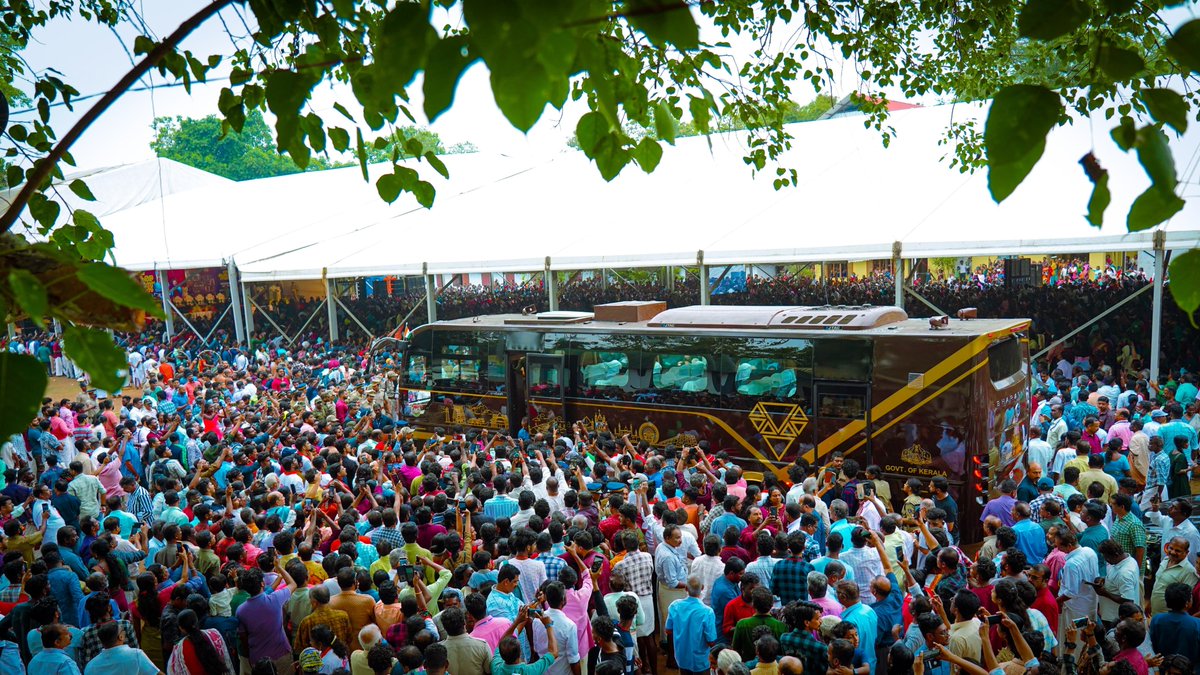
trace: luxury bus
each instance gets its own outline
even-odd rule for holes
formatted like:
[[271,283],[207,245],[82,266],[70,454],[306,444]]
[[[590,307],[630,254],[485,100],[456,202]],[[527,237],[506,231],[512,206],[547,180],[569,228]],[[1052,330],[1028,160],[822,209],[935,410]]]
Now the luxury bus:
[[[423,436],[436,428],[482,429],[515,435],[523,425],[533,434],[581,422],[588,431],[602,430],[655,446],[687,447],[706,439],[712,452],[727,451],[753,481],[770,472],[787,481],[786,468],[798,460],[821,466],[835,453],[881,467],[898,501],[905,480],[947,476],[960,509],[960,525],[977,522],[980,506],[1020,457],[1030,418],[1028,319],[910,319],[901,308],[866,306],[698,306],[669,309],[662,302],[623,302],[596,306],[593,312],[551,312],[482,316],[432,323],[412,330],[404,347],[399,401],[402,418]],[[963,527],[963,544],[979,540],[979,527]]]

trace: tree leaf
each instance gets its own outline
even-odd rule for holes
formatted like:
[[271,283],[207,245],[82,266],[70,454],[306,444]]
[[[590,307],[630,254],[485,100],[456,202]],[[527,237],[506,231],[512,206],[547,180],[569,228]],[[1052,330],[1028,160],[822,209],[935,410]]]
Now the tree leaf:
[[995,201],[999,203],[1013,192],[1040,158],[1044,150],[1046,136],[1059,120],[1063,107],[1058,94],[1037,85],[1012,85],[1001,90],[994,98],[989,110],[984,132],[984,141],[989,169],[989,188]]
[[412,192],[419,203],[426,208],[431,208],[435,200],[436,192],[434,187],[431,183],[422,180],[415,183],[412,188]]
[[1200,73],[1200,19],[1194,19],[1182,25],[1167,42],[1167,53],[1177,60],[1186,68],[1194,72]]
[[515,128],[527,133],[540,117],[551,96],[551,85],[550,78],[542,64],[538,60],[522,58],[514,55],[506,61],[488,64],[491,69],[491,83],[496,104]]
[[658,101],[654,110],[654,116],[655,128],[658,138],[672,145],[673,146],[678,133],[678,121],[674,116],[670,103],[664,100]]
[[1044,143],[1039,145],[1018,161],[1002,164],[989,163],[988,170],[988,187],[993,200],[997,203],[1001,202],[1013,193],[1026,177],[1039,160],[1044,149]]
[[427,119],[431,122],[452,106],[457,85],[464,71],[477,58],[469,53],[468,44],[466,36],[459,35],[447,37],[436,42],[430,50],[426,62],[423,85],[424,100],[423,105]]
[[1170,89],[1142,89],[1139,94],[1151,115],[1158,121],[1171,126],[1177,133],[1182,134],[1186,131],[1188,120],[1188,105],[1180,94]]
[[1163,189],[1153,185],[1136,198],[1131,207],[1127,217],[1127,229],[1131,232],[1146,230],[1168,219],[1181,210],[1185,206],[1185,202],[1172,191]]
[[81,266],[76,275],[85,285],[103,297],[125,307],[144,310],[149,314],[162,316],[161,304],[124,270],[102,263],[96,262]]
[[79,179],[75,179],[69,183],[69,187],[72,192],[85,201],[94,201],[97,200],[85,182]]
[[105,331],[72,325],[68,325],[64,330],[63,343],[65,353],[81,368],[89,374],[94,385],[104,391],[118,392],[124,384],[124,372],[127,366],[124,353],[115,345],[111,336]]
[[610,129],[607,119],[600,113],[592,111],[585,114],[579,119],[576,129],[576,139],[580,148],[586,156],[594,159],[596,148],[601,138],[608,134]]
[[30,420],[38,414],[40,404],[48,383],[47,369],[34,357],[2,351],[0,355],[0,407],[5,411],[0,417],[0,438],[7,438],[26,429]]
[[1108,182],[1109,178],[1107,172],[1099,177],[1094,186],[1093,191],[1088,203],[1088,208],[1087,219],[1090,224],[1098,228],[1103,226],[1103,213],[1111,202],[1111,192],[1108,187]]
[[601,138],[597,144],[594,158],[603,178],[607,181],[612,181],[630,160],[631,156],[628,150],[622,146],[616,134],[608,133]]
[[1200,328],[1197,324],[1196,313],[1200,306],[1200,250],[1192,250],[1173,257],[1169,266],[1169,287],[1176,302],[1189,318],[1193,327]]
[[48,297],[46,289],[42,282],[33,274],[27,270],[19,268],[14,268],[9,271],[8,280],[14,299],[27,316],[40,326],[44,326],[44,319],[48,312]]
[[380,176],[376,183],[377,190],[381,198],[388,203],[393,203],[399,196],[402,190],[400,179],[395,173],[388,173]]
[[633,157],[644,172],[648,174],[653,172],[661,160],[663,153],[662,147],[654,140],[648,136],[642,138],[633,151]]
[[444,178],[449,179],[449,172],[443,161],[433,152],[429,151],[424,154],[425,160]]
[[327,131],[330,142],[338,152],[345,152],[349,147],[350,141],[348,131],[339,127],[332,127]]
[[1082,26],[1091,15],[1091,10],[1087,3],[1082,0],[1029,0],[1021,11],[1018,21],[1020,36],[1041,40],[1052,40],[1072,32]]
[[1177,183],[1177,177],[1173,157],[1166,135],[1159,127],[1151,125],[1138,130],[1136,148],[1138,159],[1156,187],[1172,193]]
[[699,29],[691,13],[687,3],[682,0],[628,0],[625,15],[626,20],[634,27],[644,33],[652,42],[661,47],[672,44],[683,52],[699,48]]
[[1108,45],[1102,45],[1098,51],[1097,59],[1099,67],[1112,78],[1116,81],[1127,81],[1145,68],[1145,63],[1139,54],[1129,49]]
[[1133,147],[1137,142],[1137,129],[1132,119],[1128,117],[1123,117],[1117,127],[1114,127],[1110,133],[1115,144],[1123,150],[1127,151]]

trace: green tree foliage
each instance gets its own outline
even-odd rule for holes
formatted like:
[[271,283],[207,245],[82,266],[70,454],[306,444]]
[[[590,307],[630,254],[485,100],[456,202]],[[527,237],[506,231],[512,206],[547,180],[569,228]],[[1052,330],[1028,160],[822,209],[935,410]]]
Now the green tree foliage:
[[[129,87],[153,68],[189,87],[223,62],[231,73],[216,105],[224,127],[240,133],[258,110],[273,114],[273,146],[302,170],[330,151],[354,153],[363,175],[379,136],[396,148],[390,129],[418,122],[411,106],[418,85],[425,119],[432,121],[454,105],[459,78],[473,63],[486,65],[495,103],[515,128],[527,132],[549,108],[559,110],[571,102],[586,109],[575,129],[577,144],[607,181],[632,165],[651,173],[679,134],[734,127],[746,135],[746,165],[755,175],[766,174],[778,190],[796,183],[798,174],[778,162],[791,143],[785,112],[794,86],[804,82],[823,96],[846,87],[838,79],[851,72],[870,125],[888,142],[886,91],[954,100],[992,99],[984,127],[959,123],[948,128],[945,137],[961,170],[986,169],[992,195],[998,202],[1014,192],[1042,156],[1048,131],[1078,115],[1105,114],[1118,145],[1137,156],[1152,184],[1122,217],[1131,231],[1155,227],[1184,206],[1167,135],[1180,133],[1200,109],[1200,18],[1169,30],[1160,13],[1172,0],[1004,0],[946,5],[878,0],[802,3],[795,0],[569,0],[418,0],[392,3],[373,0],[244,0],[251,39],[217,54],[197,56],[179,47],[190,33],[235,0],[211,0],[167,36],[140,35],[134,42],[135,66],[60,136],[50,122],[51,102],[72,103],[78,92],[52,69],[29,73],[18,59],[0,59],[0,83],[32,79],[31,102],[38,116],[6,129],[5,161],[21,157],[27,164],[7,167],[6,179],[21,192],[0,218],[0,235],[25,216],[48,240],[35,245],[10,236],[0,239],[0,296],[11,317],[55,317],[69,323],[67,352],[99,382],[111,382],[115,348],[95,327],[131,324],[145,299],[88,268],[112,247],[112,238],[85,209],[66,214],[45,193],[71,159],[70,146]],[[130,18],[135,6],[116,0],[10,0],[1,11],[0,34],[20,51],[53,20],[81,21],[136,31],[145,24]],[[375,180],[380,197],[390,201],[407,191],[428,208],[436,197],[429,170],[448,177],[446,165],[417,139],[405,139],[402,149],[419,161],[397,162]],[[1193,253],[1172,262],[1172,295],[1191,314],[1200,308],[1200,264]],[[1110,180],[1129,180],[1109,173],[1089,155],[1079,159],[1096,190],[1081,212],[1098,225],[1106,217]],[[328,119],[311,111],[315,88],[337,82],[348,86]],[[87,313],[71,290],[75,284],[97,298]],[[15,399],[5,418],[24,419],[33,411]],[[0,371],[0,396],[14,388],[5,379],[28,368]],[[750,55],[733,50],[734,45],[752,45]]]
[[[159,117],[153,122],[154,138],[149,145],[157,156],[168,158],[237,181],[285,175],[302,171],[290,158],[276,151],[270,130],[260,110],[253,110],[247,115],[240,133],[223,127],[222,119],[213,114],[199,119],[179,117]],[[324,158],[316,156],[309,164],[308,169],[325,169],[335,165]]]
[[391,136],[382,136],[374,142],[368,152],[368,162],[373,163],[394,161],[422,156],[426,152],[431,152],[435,155],[462,154],[477,152],[477,147],[471,142],[462,142],[446,147],[439,134],[423,126],[408,125],[397,128]]

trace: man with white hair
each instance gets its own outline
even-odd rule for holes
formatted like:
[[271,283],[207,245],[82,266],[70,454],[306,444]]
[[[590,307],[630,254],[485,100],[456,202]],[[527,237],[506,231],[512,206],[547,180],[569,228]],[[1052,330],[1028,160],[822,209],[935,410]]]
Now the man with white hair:
[[350,656],[351,675],[374,675],[375,671],[367,664],[367,655],[375,645],[382,641],[383,637],[377,625],[373,624],[368,624],[359,631],[358,636],[362,649],[353,652]]
[[705,675],[709,672],[708,659],[709,648],[716,642],[718,636],[716,628],[715,615],[712,608],[700,601],[704,587],[703,579],[696,575],[692,575],[687,578],[686,585],[687,596],[672,603],[668,608],[665,629],[666,634],[672,641],[675,659],[681,675]]

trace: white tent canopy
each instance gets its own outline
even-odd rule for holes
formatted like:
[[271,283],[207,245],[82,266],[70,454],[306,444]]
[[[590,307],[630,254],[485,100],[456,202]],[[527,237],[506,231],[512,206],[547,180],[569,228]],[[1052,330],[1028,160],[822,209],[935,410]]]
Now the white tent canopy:
[[[60,213],[60,222],[64,221],[70,210],[85,209],[100,218],[144,204],[158,207],[161,197],[203,188],[223,188],[233,185],[233,181],[166,158],[157,158],[138,162],[64,174],[64,179],[55,182],[49,196],[63,207]],[[71,191],[68,184],[81,178],[91,191],[96,201],[87,201]],[[0,191],[0,210],[7,208],[20,191],[20,187]]]
[[[1114,122],[1098,117],[1052,131],[1042,160],[1011,198],[996,206],[987,192],[985,171],[967,175],[949,167],[949,147],[937,145],[951,121],[983,120],[986,109],[974,104],[895,111],[889,123],[896,135],[887,149],[860,116],[791,125],[794,142],[781,164],[798,171],[799,188],[772,189],[773,167],[755,179],[744,162],[741,135],[681,139],[650,176],[632,165],[609,184],[580,152],[568,152],[542,159],[476,154],[444,157],[452,178],[444,181],[426,164],[415,165],[439,190],[433,210],[422,209],[409,194],[386,205],[356,167],[220,185],[174,194],[112,214],[103,223],[115,234],[117,262],[136,269],[214,266],[234,259],[245,282],[406,274],[542,270],[548,257],[554,270],[696,264],[699,250],[710,265],[891,258],[894,242],[901,241],[905,257],[1070,253],[1151,249],[1151,232],[1127,233],[1124,218],[1133,199],[1150,184],[1134,155],[1117,149],[1107,134]],[[1187,206],[1165,226],[1168,248],[1200,247],[1200,132],[1193,129],[1180,139],[1168,130]],[[1090,150],[1110,173],[1113,196],[1103,229],[1092,228],[1083,217],[1092,187],[1077,161]]]

